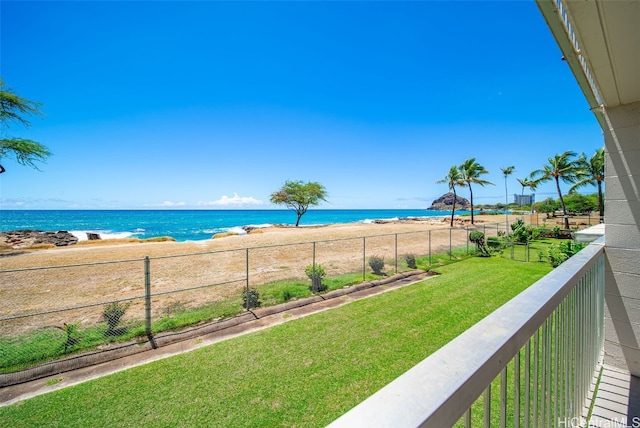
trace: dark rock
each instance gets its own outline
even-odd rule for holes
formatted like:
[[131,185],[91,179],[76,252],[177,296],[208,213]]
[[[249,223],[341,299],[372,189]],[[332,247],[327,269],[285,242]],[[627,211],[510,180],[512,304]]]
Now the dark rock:
[[[450,192],[433,201],[432,205],[427,209],[432,210],[440,210],[444,211],[451,210],[453,206],[454,198],[454,193]],[[466,199],[460,196],[456,195],[456,210],[470,210],[470,202]]]
[[60,231],[56,232],[48,231],[44,232],[35,230],[16,230],[18,231],[0,232],[0,241],[5,243],[16,249],[28,247],[39,244],[51,244],[57,246],[66,246],[75,244],[78,242],[78,238],[67,231]]
[[101,240],[101,238],[100,234],[87,232],[87,239],[90,240]]

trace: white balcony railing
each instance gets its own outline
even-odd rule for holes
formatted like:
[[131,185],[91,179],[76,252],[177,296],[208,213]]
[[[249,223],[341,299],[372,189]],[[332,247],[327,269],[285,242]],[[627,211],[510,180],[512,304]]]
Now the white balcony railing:
[[458,424],[465,427],[479,425],[487,426],[560,427],[579,426],[584,423],[593,394],[593,386],[600,372],[604,335],[604,238],[600,238],[474,326],[332,423],[329,427],[446,427]]

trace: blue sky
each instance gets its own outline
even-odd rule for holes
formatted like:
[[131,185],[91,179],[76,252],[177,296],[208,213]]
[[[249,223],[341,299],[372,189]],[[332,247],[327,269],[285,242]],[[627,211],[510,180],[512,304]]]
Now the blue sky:
[[[425,208],[448,187],[435,182],[445,176],[451,166],[473,156],[491,172],[485,178],[497,185],[474,189],[475,204],[505,202],[504,178],[499,167],[514,165],[517,171],[508,179],[509,199],[522,189],[516,180],[543,166],[549,156],[569,150],[591,154],[604,143],[601,131],[541,15],[533,1],[315,2],[243,2],[1,1],[0,70],[6,84],[23,97],[41,102],[44,116],[33,118],[30,129],[12,128],[10,133],[44,143],[54,154],[37,170],[3,159],[7,172],[0,176],[0,209],[273,208],[268,197],[287,180],[319,181],[327,188],[329,198],[320,208]],[[537,189],[537,200],[556,195],[551,182]],[[468,197],[468,190],[459,189],[458,194]]]

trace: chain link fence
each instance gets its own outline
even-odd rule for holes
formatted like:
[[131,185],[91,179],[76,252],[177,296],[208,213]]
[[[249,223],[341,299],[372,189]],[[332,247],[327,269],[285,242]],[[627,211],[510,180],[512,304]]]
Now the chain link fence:
[[508,231],[509,225],[504,222],[464,228],[447,228],[401,233],[158,257],[83,264],[0,270],[0,387],[53,373],[97,363],[186,338],[192,337],[242,322],[243,317],[255,317],[248,311],[259,305],[267,306],[311,296],[311,281],[306,268],[322,266],[327,290],[373,280],[370,262],[372,257],[382,260],[382,274],[387,275],[419,269],[428,270],[442,257],[451,259],[474,251],[474,244],[469,245],[469,233],[474,230],[482,231],[488,239]]

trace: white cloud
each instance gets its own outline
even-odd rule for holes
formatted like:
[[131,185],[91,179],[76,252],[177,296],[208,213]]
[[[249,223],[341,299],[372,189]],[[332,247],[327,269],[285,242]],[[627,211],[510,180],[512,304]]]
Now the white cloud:
[[29,205],[28,204],[28,203],[22,200],[14,199],[0,199],[0,208],[23,208]]
[[230,207],[249,206],[264,205],[264,202],[255,198],[251,196],[247,197],[242,197],[235,193],[230,197],[224,194],[220,199],[213,201],[200,201],[196,204],[199,206],[215,206]]
[[11,198],[7,199],[0,199],[0,209],[59,209],[74,208],[74,201],[52,198],[41,199],[39,198],[34,199],[32,198],[21,199],[15,198]]
[[152,207],[162,207],[166,208],[175,207],[179,207],[186,206],[185,202],[164,201],[164,202],[156,204],[146,204],[143,206]]

